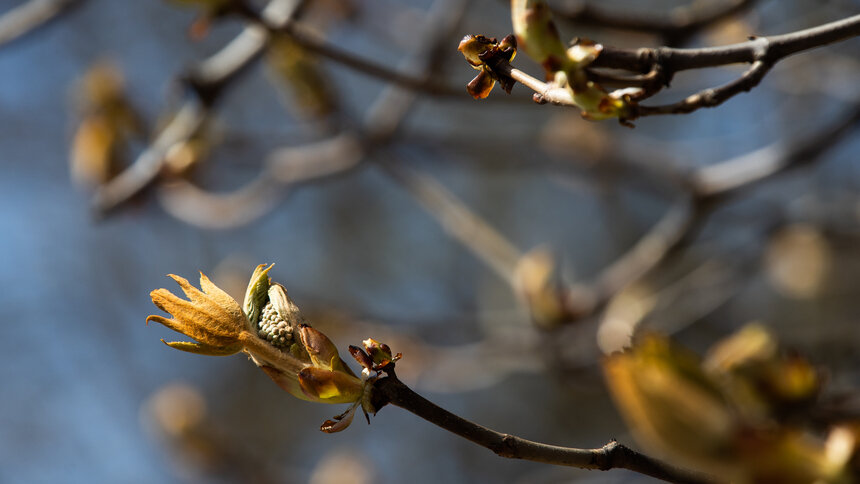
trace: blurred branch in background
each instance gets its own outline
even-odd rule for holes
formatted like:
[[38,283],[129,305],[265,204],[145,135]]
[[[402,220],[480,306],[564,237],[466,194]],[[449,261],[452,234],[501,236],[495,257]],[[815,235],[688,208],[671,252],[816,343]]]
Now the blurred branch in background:
[[[113,210],[148,186],[161,174],[167,152],[171,147],[187,142],[203,123],[208,114],[209,107],[213,104],[223,88],[259,56],[266,44],[268,35],[265,30],[257,26],[248,26],[230,43],[217,53],[189,70],[190,74],[185,77],[197,96],[188,100],[179,108],[169,124],[157,135],[151,145],[144,150],[133,164],[114,179],[97,189],[92,201],[94,209],[98,215],[103,215]],[[302,4],[301,0],[273,0],[262,14],[277,23],[284,23],[297,12]]]
[[[860,15],[832,22],[832,1],[787,26],[767,23],[764,28],[789,34],[708,42],[716,46],[684,48],[742,14],[772,7],[751,0],[698,1],[645,17],[597,2],[553,2],[555,16],[606,35],[605,46],[579,38],[571,45],[553,31],[548,3],[514,0],[514,38],[467,37],[459,47],[478,74],[464,93],[450,70],[459,60],[453,46],[463,29],[486,25],[508,11],[465,0],[435,0],[428,10],[390,0],[364,2],[189,0],[181,2],[202,9],[190,32],[200,38],[215,22],[241,21],[241,31],[212,55],[171,76],[181,88],[181,99],[148,127],[127,94],[119,70],[101,63],[82,81],[80,119],[70,159],[74,180],[92,190],[93,212],[104,217],[149,194],[174,219],[202,229],[238,229],[278,209],[297,188],[339,176],[357,184],[368,172],[383,189],[398,187],[432,217],[446,235],[480,263],[465,276],[460,250],[422,244],[427,234],[369,218],[384,211],[408,210],[384,199],[378,212],[319,206],[305,235],[322,255],[312,268],[331,305],[347,308],[333,326],[347,332],[390,333],[409,357],[397,370],[419,390],[454,392],[488,388],[516,374],[559,376],[580,385],[602,392],[595,375],[604,364],[607,384],[640,440],[643,454],[613,441],[599,449],[553,447],[493,431],[438,408],[401,383],[392,371],[359,376],[339,367],[353,391],[348,402],[366,411],[372,385],[380,404],[396,404],[502,456],[591,469],[625,468],[673,482],[709,482],[709,478],[673,468],[676,463],[730,481],[745,471],[739,482],[783,482],[781,471],[756,467],[755,457],[777,468],[796,449],[815,462],[798,474],[841,484],[860,436],[851,426],[829,429],[857,416],[842,405],[807,408],[823,385],[818,373],[792,352],[778,353],[771,338],[747,332],[727,346],[743,355],[715,371],[714,357],[698,357],[667,340],[644,336],[650,329],[686,338],[710,316],[728,321],[700,332],[708,340],[752,319],[794,320],[831,346],[850,347],[854,318],[850,278],[842,282],[836,335],[818,335],[815,322],[826,319],[824,293],[838,264],[836,250],[854,255],[860,229],[860,200],[853,158],[860,117],[855,79],[860,66],[852,52],[839,51],[782,62],[794,54],[860,35]],[[185,390],[145,408],[169,445],[214,476],[225,466],[252,480],[270,479],[265,468],[243,474],[255,461],[203,423],[202,396]],[[258,116],[249,99],[271,101],[261,91],[243,92],[262,63],[292,123],[261,113],[250,125],[257,136],[229,165],[232,183],[228,192],[208,188],[218,170],[211,159],[226,152],[215,119],[235,115],[233,100]],[[405,316],[432,321],[424,334],[412,333],[366,299],[400,296],[390,285],[354,289],[372,277],[366,267],[380,267],[377,278],[424,277],[443,287],[445,311]],[[763,107],[726,104],[719,112],[650,120],[637,132],[561,119],[573,110],[534,106],[516,92],[512,102],[476,104],[467,96],[482,97],[497,83],[509,91],[516,81],[535,92],[532,100],[579,107],[587,119],[618,118],[624,125],[641,116],[686,113],[718,105],[758,85]],[[24,34],[76,2],[33,1],[0,17],[0,45]],[[341,243],[360,246],[350,223],[370,227],[373,249],[355,250],[356,276],[335,253]],[[645,107],[638,102],[668,92],[670,80],[687,90],[681,71],[691,71],[696,93],[679,101]],[[759,283],[785,299],[745,307],[742,299]],[[511,65],[518,46],[544,69],[537,78]],[[763,373],[803,401],[774,402]],[[586,426],[578,413],[565,427],[549,416],[544,425],[570,434]],[[816,179],[822,160],[835,160],[838,181]],[[324,424],[325,431],[340,430],[353,417],[349,411]],[[333,359],[315,354],[312,369],[333,372]],[[647,34],[665,47],[611,47],[649,42],[628,33]],[[434,271],[442,259],[458,273],[445,281]],[[283,388],[296,390],[265,362],[258,364]],[[372,198],[363,193],[336,200],[351,207]],[[464,177],[466,189],[449,182],[445,168]],[[301,398],[330,399],[320,384],[317,394],[295,392]],[[329,230],[331,248],[308,234]],[[777,177],[788,187],[782,199],[772,193]],[[257,341],[258,353],[290,358]],[[164,405],[189,415],[158,417]],[[791,304],[799,301],[815,306],[801,316]],[[143,138],[144,146],[125,164],[129,149]],[[300,281],[304,253],[290,269]],[[704,70],[747,63],[744,71]],[[218,351],[179,341],[174,348]],[[575,254],[575,277],[561,263]],[[547,186],[566,189],[560,198],[548,193]],[[804,177],[782,176],[804,168]],[[523,406],[541,406],[525,395]],[[388,252],[396,241],[408,248]],[[520,6],[534,15],[518,18]],[[427,285],[409,289],[424,296]],[[663,449],[665,462],[650,456]]]
[[[227,228],[245,224],[262,215],[277,202],[279,196],[299,184],[341,174],[361,163],[376,149],[391,141],[401,121],[406,115],[417,93],[406,91],[404,86],[394,83],[383,91],[369,109],[362,123],[356,128],[349,128],[330,138],[316,143],[279,149],[271,153],[265,161],[264,170],[255,182],[234,194],[217,195],[198,190],[188,182],[180,181],[164,187],[161,199],[166,209],[179,219],[206,228]],[[424,78],[428,78],[438,60],[440,50],[457,25],[465,7],[465,1],[453,6],[446,2],[438,2],[436,7],[428,13],[425,30],[435,36],[436,41],[420,44],[420,51],[409,55],[403,65],[402,72],[426,72]]]
[[0,15],[0,48],[55,19],[60,15],[81,4],[85,0],[31,0]]

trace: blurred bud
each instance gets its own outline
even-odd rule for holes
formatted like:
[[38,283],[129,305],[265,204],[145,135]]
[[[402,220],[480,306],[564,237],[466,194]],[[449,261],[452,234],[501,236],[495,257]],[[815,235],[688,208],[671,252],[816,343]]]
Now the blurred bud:
[[[169,177],[188,177],[211,153],[217,141],[213,126],[215,121],[210,117],[206,117],[203,121],[194,131],[190,137],[178,141],[169,147],[165,152],[162,173]],[[177,113],[171,113],[158,122],[164,129]]]
[[186,384],[174,383],[161,387],[145,401],[140,410],[141,423],[146,430],[153,433],[161,445],[165,446],[176,473],[188,481],[199,481],[208,473],[216,471],[223,460],[221,441],[213,438],[212,422],[207,410],[207,404],[203,395],[196,389]]
[[703,365],[724,387],[724,392],[746,418],[764,424],[774,421],[781,421],[805,412],[817,399],[821,386],[821,379],[817,371],[809,362],[797,355],[785,355],[780,352],[776,340],[763,325],[751,324],[713,346]]
[[855,482],[860,478],[860,421],[853,421],[834,428],[830,433],[825,444],[825,454],[828,465],[833,468],[838,469],[844,469],[844,472],[852,477]]
[[680,464],[712,472],[728,466],[737,457],[734,440],[738,428],[732,411],[720,393],[719,388],[702,369],[697,357],[662,337],[651,335],[646,337],[631,350],[609,356],[604,362],[606,380],[616,403],[637,438],[644,445],[676,458]]
[[615,142],[611,138],[604,126],[594,123],[581,123],[581,116],[572,113],[568,110],[564,110],[550,119],[542,128],[539,146],[550,154],[561,156],[568,156],[572,153],[577,153],[576,162],[588,165],[594,165],[606,158],[606,154],[612,150]]
[[768,330],[760,324],[750,324],[714,345],[709,351],[704,363],[705,368],[714,373],[725,373],[752,362],[762,362],[774,358],[777,352],[777,344]]
[[786,296],[799,299],[809,299],[819,295],[832,266],[831,251],[825,238],[816,227],[805,225],[792,225],[781,230],[773,237],[768,245],[765,257],[766,274],[771,284],[780,292]]
[[76,90],[76,100],[79,107],[81,118],[73,139],[70,160],[71,179],[80,186],[91,189],[107,182],[119,173],[123,164],[123,152],[130,138],[143,135],[143,124],[125,94],[122,75],[113,63],[99,62],[89,69],[80,82]]
[[[781,355],[772,337],[763,327],[752,324],[714,346],[705,362],[664,338],[649,335],[630,351],[613,355],[604,362],[607,382],[618,406],[642,444],[659,449],[683,465],[711,474],[721,480],[746,483],[848,483],[857,478],[856,455],[857,426],[850,424],[836,427],[825,440],[803,426],[804,418],[810,420],[809,406],[820,388],[819,378],[811,366],[799,357]],[[796,411],[791,419],[784,418],[788,409]],[[807,412],[797,412],[805,404]]]
[[854,444],[853,438],[837,430],[833,431],[826,442],[798,429],[782,428],[749,435],[738,445],[743,451],[740,457],[740,464],[745,470],[745,482],[767,484],[771,483],[790,484],[847,484],[856,481],[857,475],[852,475],[848,464]]
[[144,408],[147,417],[165,434],[178,439],[193,432],[205,421],[207,413],[207,407],[205,399],[198,390],[186,384],[174,383],[161,388],[148,399]]
[[332,450],[321,458],[314,469],[309,479],[309,484],[340,484],[344,483],[357,484],[372,484],[378,482],[382,482],[367,457],[356,452],[348,450]]
[[118,174],[121,157],[120,153],[121,137],[113,125],[105,116],[93,115],[82,120],[74,136],[71,158],[71,177],[75,184],[87,188],[93,188],[105,183]]
[[526,304],[533,320],[540,327],[550,329],[570,320],[578,318],[578,314],[573,314],[568,306],[567,295],[562,284],[561,278],[557,271],[557,265],[550,251],[545,248],[538,248],[528,252],[519,260],[514,274],[515,286],[519,294]]
[[336,97],[317,57],[313,55],[287,35],[281,34],[273,37],[269,44],[265,59],[271,73],[278,84],[284,87],[290,92],[292,101],[289,105],[297,107],[299,114],[312,118],[318,118],[332,113],[336,107]]

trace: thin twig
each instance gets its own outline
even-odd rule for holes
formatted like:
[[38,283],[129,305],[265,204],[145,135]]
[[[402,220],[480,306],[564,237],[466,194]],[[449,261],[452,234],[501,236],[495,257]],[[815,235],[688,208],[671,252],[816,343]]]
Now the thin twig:
[[563,447],[540,443],[492,430],[467,420],[439,407],[416,393],[396,378],[393,369],[386,369],[388,376],[375,381],[372,396],[377,409],[389,403],[404,409],[446,430],[486,448],[503,457],[585,469],[604,470],[623,468],[669,482],[693,484],[711,484],[715,482],[712,478],[691,471],[678,468],[633,450],[613,440],[599,449],[583,449]]
[[81,4],[84,0],[31,0],[6,12],[0,18],[0,47],[21,37],[54,19],[59,15],[70,8]]
[[679,114],[688,113],[706,107],[716,107],[732,97],[742,92],[747,92],[757,86],[769,71],[772,65],[764,61],[757,61],[738,78],[722,86],[705,89],[678,102],[670,104],[657,106],[649,106],[641,105],[637,106],[637,116],[642,116],[666,114]]
[[[860,14],[851,17],[792,33],[763,37],[757,37],[745,42],[715,47],[684,49],[666,47],[633,49],[623,49],[606,46],[591,66],[613,68],[644,73],[650,71],[656,63],[662,65],[666,72],[672,73],[681,71],[739,63],[751,63],[762,59],[772,63],[794,54],[860,35]],[[766,55],[762,58],[761,50],[766,48]]]

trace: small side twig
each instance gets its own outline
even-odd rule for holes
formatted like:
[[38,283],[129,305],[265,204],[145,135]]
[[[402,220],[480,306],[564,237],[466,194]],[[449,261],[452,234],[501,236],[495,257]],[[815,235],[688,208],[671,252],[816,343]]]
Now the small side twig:
[[404,409],[444,429],[490,450],[502,457],[527,460],[549,464],[597,470],[607,470],[615,468],[626,469],[669,482],[691,484],[711,484],[715,482],[712,478],[692,471],[678,468],[629,448],[613,440],[601,448],[593,449],[570,448],[545,444],[498,432],[474,423],[437,406],[417,393],[397,379],[393,369],[389,366],[385,370],[388,376],[375,381],[372,394],[374,406],[378,409],[389,403]]
[[756,61],[742,76],[722,86],[706,89],[690,96],[679,102],[657,106],[645,106],[641,105],[637,107],[637,115],[642,116],[668,114],[680,114],[689,113],[704,107],[716,107],[732,97],[743,92],[748,92],[759,84],[770,69],[772,65],[764,61]]

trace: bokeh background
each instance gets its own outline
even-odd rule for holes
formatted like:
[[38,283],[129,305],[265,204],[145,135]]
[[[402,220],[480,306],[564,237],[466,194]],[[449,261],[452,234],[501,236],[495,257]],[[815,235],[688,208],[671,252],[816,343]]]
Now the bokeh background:
[[[612,438],[632,443],[600,380],[598,336],[600,325],[630,323],[671,334],[698,351],[747,322],[759,321],[772,328],[784,343],[826,368],[832,389],[857,389],[860,334],[860,138],[855,126],[814,162],[750,187],[718,206],[688,243],[601,312],[551,330],[537,328],[509,283],[447,232],[378,162],[400,163],[439,183],[521,251],[549,246],[565,282],[590,281],[642,237],[673,205],[677,194],[644,166],[656,161],[685,170],[708,165],[805,135],[858,108],[859,46],[857,39],[799,55],[781,62],[759,87],[720,106],[688,115],[640,119],[635,130],[583,121],[574,110],[533,104],[521,85],[509,97],[496,89],[487,101],[473,101],[462,88],[474,74],[455,48],[466,32],[502,37],[511,31],[506,3],[489,0],[472,1],[432,76],[463,93],[435,96],[421,92],[396,135],[353,170],[283,190],[270,210],[235,227],[215,231],[171,216],[163,207],[164,195],[155,187],[103,217],[92,213],[89,190],[70,181],[70,148],[81,118],[78,82],[93,65],[108,60],[124,75],[127,97],[151,131],[184,94],[177,80],[186,67],[218,50],[244,27],[236,18],[216,22],[201,41],[188,38],[197,11],[158,1],[86,0],[34,32],[0,47],[0,315],[5,333],[0,340],[0,482],[415,482],[647,482],[628,471],[590,472],[505,460],[395,408],[385,408],[367,425],[358,419],[347,431],[330,436],[317,430],[320,423],[343,409],[297,401],[281,391],[243,357],[200,357],[168,349],[158,339],[174,337],[164,327],[144,325],[146,315],[157,312],[147,294],[158,286],[174,289],[167,272],[194,279],[201,270],[240,299],[253,266],[266,261],[311,321],[344,349],[371,335],[404,353],[401,378],[438,404],[492,428],[543,442],[582,447],[599,447]],[[259,62],[233,83],[215,108],[211,153],[193,172],[194,183],[213,191],[235,190],[258,175],[263,158],[274,149],[319,140],[343,124],[360,120],[387,83],[323,59],[320,66],[339,108],[320,118],[296,110],[293,93]],[[419,28],[430,1],[330,1],[320,4],[311,24],[342,48],[392,68],[430,37]],[[858,13],[858,1],[764,1],[691,37],[685,45],[721,44],[744,40],[748,34],[781,34]],[[680,74],[660,100],[672,101],[740,74],[739,67]],[[585,35],[612,46],[657,46],[660,37],[562,23],[565,36]],[[643,14],[660,15],[688,2],[650,1],[634,5]],[[631,10],[629,2],[594,2],[609,11]],[[539,69],[522,54],[516,65],[538,77]],[[146,145],[140,140],[128,147],[127,162]],[[2,0],[0,12],[8,12],[23,2]]]

